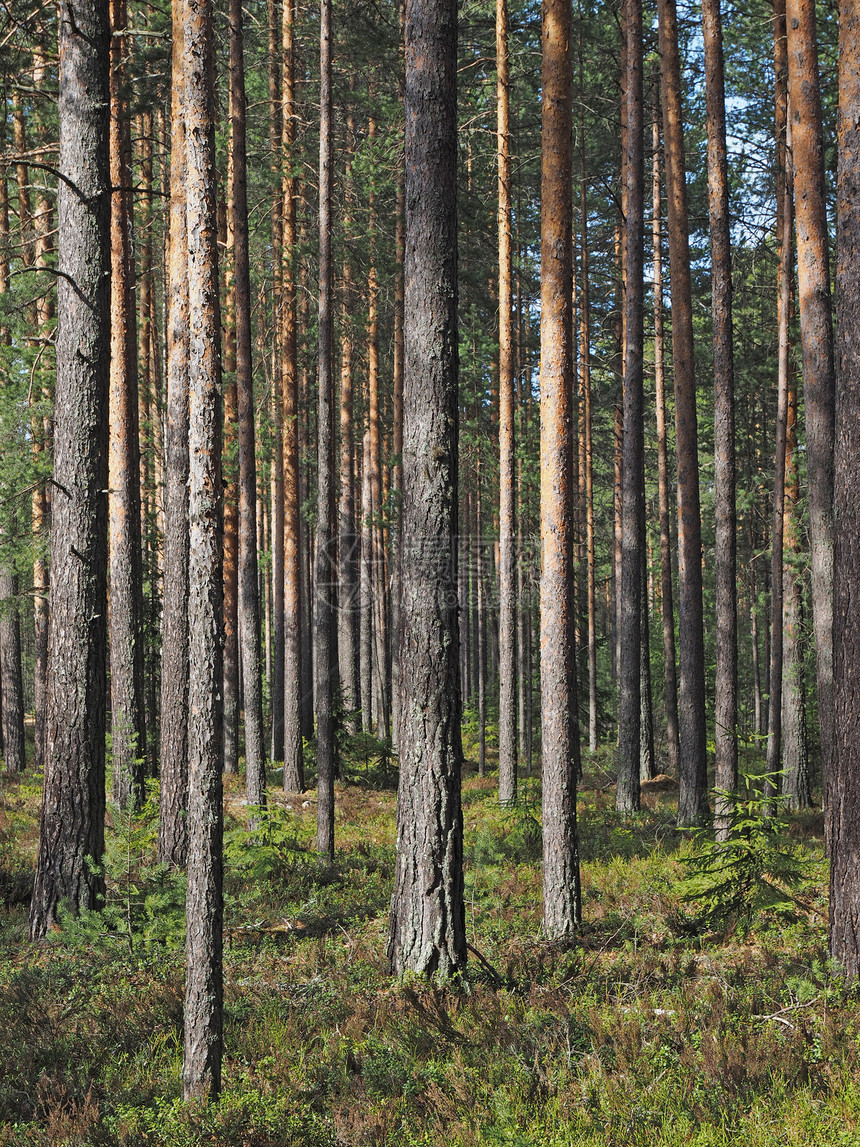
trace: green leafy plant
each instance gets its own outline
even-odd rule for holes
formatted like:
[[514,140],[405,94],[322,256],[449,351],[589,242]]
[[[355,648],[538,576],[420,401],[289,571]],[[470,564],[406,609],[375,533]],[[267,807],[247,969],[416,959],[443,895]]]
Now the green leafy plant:
[[785,847],[786,821],[779,811],[780,799],[768,792],[768,782],[777,779],[769,774],[741,776],[737,793],[717,790],[730,804],[729,833],[727,841],[715,841],[703,830],[697,830],[694,837],[698,851],[682,859],[688,871],[677,887],[682,900],[698,904],[697,921],[700,925],[727,928],[736,923],[745,930],[760,913],[768,911],[784,918],[795,918],[798,902],[791,892],[803,878],[803,868],[791,850]]

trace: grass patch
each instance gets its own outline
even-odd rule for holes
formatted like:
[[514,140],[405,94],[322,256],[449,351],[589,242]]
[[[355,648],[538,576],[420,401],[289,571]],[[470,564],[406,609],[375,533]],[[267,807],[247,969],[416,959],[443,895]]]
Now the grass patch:
[[584,924],[577,946],[563,951],[541,939],[540,796],[538,780],[523,778],[518,808],[499,808],[494,776],[464,778],[465,878],[468,939],[477,951],[466,983],[456,990],[391,980],[383,959],[393,867],[396,764],[384,744],[364,738],[351,744],[337,796],[336,864],[321,869],[313,852],[316,809],[313,792],[287,798],[273,787],[264,823],[250,831],[239,779],[227,778],[224,1096],[218,1105],[184,1105],[181,1101],[182,935],[164,919],[177,913],[174,890],[152,862],[152,810],[131,822],[115,816],[106,868],[115,919],[97,927],[70,927],[39,947],[26,942],[26,900],[38,825],[39,781],[30,775],[0,781],[0,885],[6,906],[0,918],[0,1145],[235,1145],[241,1147],[584,1144],[652,1147],[856,1144],[860,1139],[860,996],[845,986],[826,959],[826,880],[819,816],[790,817],[780,842],[802,874],[793,892],[808,910],[791,917],[762,908],[743,928],[689,926],[682,881],[700,845],[673,828],[674,782],[664,777],[644,787],[642,813],[618,817],[605,758],[587,768],[580,796]]

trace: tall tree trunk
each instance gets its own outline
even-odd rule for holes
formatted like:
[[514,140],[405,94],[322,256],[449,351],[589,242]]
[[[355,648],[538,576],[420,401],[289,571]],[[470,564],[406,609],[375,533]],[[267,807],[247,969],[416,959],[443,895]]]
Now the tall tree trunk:
[[[20,622],[18,603],[18,579],[14,566],[14,557],[12,553],[6,555],[0,554],[0,719],[0,752],[8,772],[22,772],[26,764]],[[8,255],[9,229],[8,194],[5,173],[0,178],[0,290],[0,295],[8,295],[10,283]],[[0,526],[0,547],[6,547],[14,538],[16,531],[16,515],[14,511],[14,490],[3,490],[4,519]],[[11,342],[8,331],[3,330],[0,338],[7,349]],[[42,438],[39,433],[34,435],[34,441]]]
[[[715,538],[714,551],[715,607],[715,784],[718,791],[733,792],[737,788],[738,760],[737,734],[738,708],[736,504],[734,378],[731,257],[723,47],[720,0],[702,0],[707,118],[709,199],[714,370]],[[727,831],[727,809],[717,810],[717,835]]]
[[776,791],[776,775],[781,769],[782,745],[784,600],[783,556],[789,376],[791,372],[790,322],[793,275],[792,244],[793,206],[791,168],[792,128],[788,113],[785,79],[785,12],[778,3],[775,7],[775,62],[777,71],[776,100],[777,174],[779,263],[777,280],[778,290],[778,368],[771,548],[771,635],[768,679],[767,768],[769,776],[766,786],[772,796]]
[[221,365],[216,200],[213,12],[209,0],[179,0],[183,22],[185,52],[183,106],[186,133],[186,218],[188,254],[189,336],[189,547],[188,644],[189,662],[188,791],[188,886],[186,902],[186,978],[184,1018],[183,1098],[217,1098],[221,1083],[223,981],[222,976],[222,727],[221,682],[222,594]]
[[[402,149],[398,153],[396,173],[395,214],[395,265],[392,402],[394,464],[392,477],[394,490],[396,515],[392,541],[394,551],[391,564],[391,675],[392,743],[397,748],[399,740],[401,686],[400,654],[401,592],[399,576],[399,556],[402,545],[403,431],[404,310],[405,206],[405,170]],[[404,41],[405,0],[398,0],[401,52]],[[402,58],[398,79],[399,103],[403,105],[405,77]]]
[[144,767],[149,776],[157,775],[158,710],[157,705],[158,664],[157,643],[153,639],[157,630],[159,609],[159,535],[157,506],[161,483],[158,468],[159,446],[159,400],[157,384],[160,380],[157,364],[159,343],[156,330],[155,285],[153,262],[153,154],[154,128],[152,111],[147,111],[136,118],[136,131],[140,170],[140,215],[139,234],[140,268],[137,287],[140,454],[142,587],[142,621],[144,636],[144,723],[147,733],[147,759]]
[[476,592],[477,648],[477,688],[478,696],[477,715],[478,719],[479,775],[484,776],[486,765],[486,703],[487,681],[487,652],[485,586],[485,553],[482,508],[480,444],[478,446],[475,481],[475,560],[474,571]]
[[797,454],[797,388],[793,370],[789,376],[786,429],[785,500],[783,535],[784,552],[783,579],[784,588],[783,629],[782,750],[783,773],[782,784],[787,807],[794,811],[810,807],[812,802],[806,725],[805,678],[803,639],[803,560],[799,524],[799,478]]
[[680,781],[678,825],[701,824],[708,814],[706,752],[701,526],[691,284],[680,71],[675,0],[658,0],[670,267],[672,299],[672,332],[674,375],[677,469],[679,579],[680,713]]
[[803,369],[812,577],[812,604],[825,809],[829,808],[829,780],[833,734],[833,519],[835,379],[828,251],[823,139],[817,56],[814,0],[786,0],[789,100],[792,129],[798,292]]
[[241,0],[230,0],[230,108],[232,175],[231,197],[228,207],[234,267],[237,411],[238,415],[238,468],[239,502],[238,545],[239,646],[241,655],[245,742],[246,796],[249,804],[258,808],[266,802],[266,787],[260,643],[260,612],[256,536],[256,471],[253,380],[251,338],[251,306],[246,165],[246,99],[245,95],[243,18]]
[[579,360],[581,401],[580,420],[584,447],[581,472],[584,484],[584,504],[586,535],[588,667],[589,695],[589,752],[596,753],[598,740],[597,693],[597,645],[595,585],[596,561],[593,478],[592,402],[590,341],[591,333],[587,184],[586,177],[586,144],[583,97],[584,84],[583,76],[582,33],[580,27],[579,40],[579,81],[581,110],[579,122],[580,144],[580,265],[581,272]]
[[165,467],[165,513],[162,631],[162,686],[161,690],[159,860],[176,867],[184,866],[187,854],[188,653],[188,573],[189,549],[188,494],[189,457],[188,452],[189,421],[188,402],[189,311],[187,255],[186,186],[187,167],[185,126],[182,107],[184,29],[179,5],[173,9],[169,238],[166,274],[167,404]]
[[31,938],[43,937],[55,920],[60,902],[74,911],[97,908],[105,889],[99,869],[104,844],[106,641],[108,391],[110,360],[109,290],[110,240],[109,101],[109,21],[106,3],[85,1],[71,8],[62,2],[59,17],[59,115],[58,256],[54,498],[51,564],[50,673],[47,703],[44,787],[37,866],[30,910]]
[[622,471],[622,523],[621,650],[619,670],[619,750],[616,807],[621,812],[637,811],[640,801],[641,638],[642,578],[645,557],[643,348],[644,344],[644,149],[642,79],[642,12],[639,0],[624,0],[623,21],[625,40],[626,153],[622,167],[626,178],[625,274],[624,415]]
[[144,664],[140,494],[140,436],[138,418],[137,341],[132,233],[131,158],[130,122],[121,89],[125,79],[124,50],[127,15],[125,0],[111,0],[110,11],[112,28],[110,86],[111,124],[110,133],[111,203],[111,348],[109,477],[110,641],[111,720],[114,799],[123,807],[131,800],[137,805],[143,799],[145,744]]
[[317,851],[322,861],[332,863],[334,858],[334,781],[336,766],[334,711],[334,683],[336,672],[335,606],[336,602],[336,564],[334,560],[335,516],[334,412],[332,306],[331,217],[332,180],[331,0],[320,0],[320,101],[319,264],[318,451],[317,550],[315,568],[315,622],[314,637],[318,776]]
[[304,787],[302,736],[302,544],[300,512],[301,490],[299,447],[299,403],[296,316],[295,264],[296,258],[296,180],[293,174],[295,127],[294,88],[295,84],[294,7],[292,0],[286,0],[283,6],[282,33],[283,76],[281,138],[284,158],[282,188],[283,249],[281,271],[281,337],[283,377],[284,559],[284,790],[299,793]]
[[[50,489],[47,483],[40,483],[32,498],[32,526],[38,552],[33,565],[34,663],[34,766],[40,772],[44,766],[45,723],[47,691],[48,615],[48,564],[43,550],[50,531]],[[37,193],[33,222],[35,233],[34,264],[38,270],[49,267],[53,250],[53,210],[46,194],[40,189]],[[50,325],[54,318],[54,292],[48,289],[37,305],[37,319],[40,339],[48,341]],[[44,410],[34,437],[34,446],[40,453],[50,455],[53,437],[53,421]],[[53,373],[48,366],[40,371],[42,399],[50,408],[53,386]],[[33,81],[37,89],[44,84],[46,66],[44,54],[40,51],[34,54]]]
[[[341,278],[340,468],[338,543],[338,656],[344,708],[353,715],[360,708],[360,695],[358,661],[359,647],[359,596],[358,592],[360,544],[356,529],[355,510],[355,445],[353,399],[353,348],[351,316],[355,304],[350,253],[345,250]],[[352,167],[355,132],[355,116],[351,102],[347,114],[345,147],[348,184],[343,224],[348,235],[353,224],[351,197]],[[358,732],[360,722],[350,716],[349,728],[352,733]]]
[[[234,169],[232,130],[234,117],[231,71],[230,110],[230,150],[228,161],[226,204],[219,205],[219,242],[226,254],[223,276],[225,284],[225,307],[222,316],[224,395],[223,456],[224,505],[223,579],[224,609],[223,692],[223,772],[231,774],[238,773],[239,759],[240,669],[239,665],[238,568],[239,531],[238,482],[238,401],[236,373],[236,289],[234,267],[234,234],[226,213],[232,209]],[[232,45],[233,28],[231,23],[230,33]]]
[[513,804],[517,797],[516,692],[516,605],[514,379],[512,282],[513,267],[510,153],[510,129],[507,0],[496,0],[497,134],[499,332],[499,578],[499,799],[501,804]]
[[466,964],[465,912],[463,899],[460,710],[456,576],[458,453],[458,383],[456,178],[456,73],[457,15],[454,0],[406,0],[406,191],[403,546],[400,556],[402,604],[401,646],[400,779],[398,794],[396,871],[389,926],[388,956],[395,973],[412,972],[444,979],[458,974]]
[[[382,493],[378,307],[378,277],[375,260],[376,232],[375,195],[371,187],[368,222],[370,258],[368,277],[368,326],[367,330],[368,388],[369,470],[371,516],[368,525],[371,540],[369,573],[373,644],[373,705],[376,736],[384,740],[388,734],[386,626],[383,537],[381,521],[382,513]],[[368,121],[368,141],[371,146],[376,134],[374,119]]]
[[664,361],[664,330],[661,221],[659,113],[659,100],[655,98],[655,114],[652,131],[653,149],[652,160],[653,232],[654,318],[655,388],[658,471],[658,510],[660,526],[661,575],[661,600],[664,664],[664,699],[668,768],[673,777],[678,775],[680,756],[677,699],[677,674],[676,663],[670,517],[669,508],[669,475],[667,441]]
[[[6,559],[0,571],[0,707],[2,711],[2,753],[6,770],[13,773],[23,771],[26,764],[23,685],[22,672],[20,622],[18,602],[18,580],[10,560]],[[0,544],[9,539],[2,536],[7,533],[6,528],[0,528]],[[13,534],[15,520],[13,515],[11,525]]]
[[541,207],[541,448],[541,690],[543,802],[543,929],[551,940],[571,937],[580,920],[579,854],[576,815],[576,783],[579,766],[579,736],[576,679],[573,640],[575,606],[572,577],[571,398],[573,369],[572,284],[571,110],[572,100],[570,5],[563,0],[544,0],[542,14],[542,85],[543,89]]
[[860,673],[860,615],[856,603],[857,572],[860,567],[860,503],[855,495],[860,453],[857,425],[860,414],[860,279],[856,273],[860,256],[860,31],[860,9],[856,0],[839,0],[839,88],[836,286],[839,300],[837,333],[839,370],[836,434],[835,516],[839,526],[835,534],[834,573],[834,695],[835,731],[829,781],[830,887],[829,951],[851,981],[860,977],[860,871],[856,862],[860,844],[860,707],[856,704]]
[[371,468],[370,453],[370,429],[366,427],[362,437],[361,507],[360,606],[360,689],[362,713],[362,727],[365,732],[371,732],[373,728],[373,621],[371,568],[372,564],[372,505],[370,472]]

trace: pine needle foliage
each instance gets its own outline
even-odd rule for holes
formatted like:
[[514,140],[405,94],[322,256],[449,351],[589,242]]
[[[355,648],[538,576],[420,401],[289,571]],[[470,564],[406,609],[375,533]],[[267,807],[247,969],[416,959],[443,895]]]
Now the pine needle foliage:
[[700,926],[727,930],[736,925],[745,932],[759,915],[766,912],[787,919],[796,918],[797,901],[792,892],[804,878],[803,866],[786,842],[787,821],[780,813],[780,799],[767,793],[767,782],[777,778],[769,774],[741,776],[737,793],[719,792],[731,802],[729,839],[721,842],[709,838],[707,830],[696,830],[694,834],[697,852],[682,859],[688,870],[676,887],[683,901],[697,904],[696,919]]

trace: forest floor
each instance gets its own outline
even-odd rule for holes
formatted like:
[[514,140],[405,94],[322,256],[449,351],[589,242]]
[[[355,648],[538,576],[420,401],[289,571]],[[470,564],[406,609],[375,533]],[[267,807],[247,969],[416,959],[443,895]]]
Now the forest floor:
[[454,1144],[565,1145],[860,1145],[860,994],[844,985],[826,958],[826,878],[820,813],[785,818],[778,844],[802,869],[792,886],[793,919],[766,907],[712,926],[678,887],[704,846],[673,828],[677,785],[667,777],[645,785],[642,813],[624,820],[615,813],[608,753],[586,762],[580,797],[583,923],[577,944],[561,949],[542,940],[538,780],[522,778],[519,807],[499,810],[493,772],[481,779],[470,766],[464,781],[466,919],[471,952],[467,982],[450,988],[392,980],[384,959],[393,863],[396,770],[376,742],[353,742],[337,795],[337,862],[320,869],[313,854],[314,795],[286,801],[270,773],[270,812],[256,835],[248,832],[238,777],[227,782],[224,1090],[220,1103],[201,1107],[180,1102],[183,886],[154,865],[154,803],[136,818],[113,811],[105,864],[109,892],[104,914],[67,922],[39,947],[26,940],[26,899],[38,832],[39,779],[32,774],[0,780],[0,984],[0,1145],[235,1145],[239,1147]]

